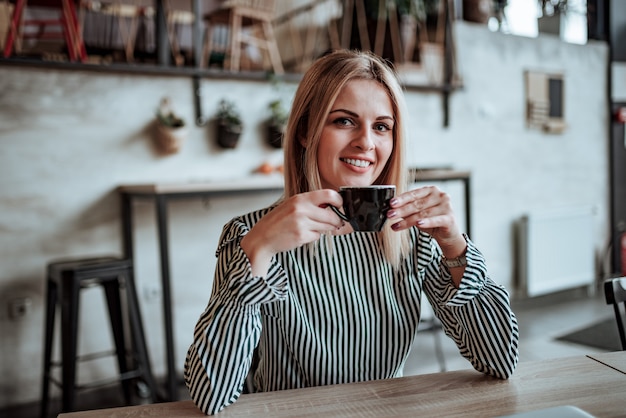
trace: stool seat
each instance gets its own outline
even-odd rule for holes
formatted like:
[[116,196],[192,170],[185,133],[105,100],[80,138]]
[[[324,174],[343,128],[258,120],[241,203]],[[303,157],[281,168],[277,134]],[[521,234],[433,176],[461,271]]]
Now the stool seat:
[[[76,390],[81,388],[76,385],[77,354],[80,290],[92,287],[103,287],[108,308],[119,373],[116,379],[121,382],[125,400],[128,405],[131,401],[131,380],[140,380],[147,385],[153,401],[157,402],[157,390],[150,366],[134,282],[132,260],[110,256],[54,260],[47,265],[47,287],[45,319],[45,338],[42,386],[41,416],[46,418],[48,411],[50,382],[54,383],[62,389],[62,412],[72,412],[75,407]],[[56,313],[57,309],[61,311],[61,380],[57,381],[51,376],[52,358],[52,347]],[[127,323],[130,327],[131,344],[130,357],[125,339]],[[106,382],[98,382],[87,387],[93,387]],[[84,356],[84,360],[95,356]],[[126,304],[123,310],[122,299]],[[127,357],[131,359],[131,367]]]
[[[231,0],[223,3],[218,9],[211,11],[203,16],[206,25],[202,61],[202,66],[207,65],[211,56],[211,52],[216,50],[213,44],[213,36],[214,26],[218,24],[226,25],[228,29],[228,45],[225,52],[230,65],[223,67],[237,73],[240,69],[241,53],[241,44],[254,45],[262,51],[267,51],[274,73],[279,75],[284,74],[284,70],[272,24],[275,8],[275,0]],[[247,33],[245,28],[258,30]]]
[[[70,61],[87,62],[87,55],[76,8],[75,0],[10,0],[15,6],[7,29],[3,54],[5,58],[11,57],[15,49],[15,43],[23,37],[32,37],[42,39],[61,38],[65,41]],[[26,6],[43,7],[51,10],[56,8],[56,18],[28,19],[24,17]],[[37,33],[29,35],[23,33],[24,27],[30,27],[37,28]],[[45,30],[49,27],[60,28],[60,31],[53,31]]]
[[124,259],[112,256],[99,257],[79,259],[65,259],[54,261],[48,264],[48,279],[56,281],[60,285],[64,277],[66,281],[72,282],[76,280],[81,281],[88,276],[95,276],[92,278],[107,279],[108,275],[101,274],[108,271],[118,271],[121,269],[127,269],[132,267],[132,263],[129,259]]

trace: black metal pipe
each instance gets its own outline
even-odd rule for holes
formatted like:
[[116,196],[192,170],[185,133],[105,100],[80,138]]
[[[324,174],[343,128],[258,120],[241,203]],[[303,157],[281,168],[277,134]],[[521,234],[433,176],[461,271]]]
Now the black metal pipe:
[[202,107],[201,103],[202,99],[201,86],[201,77],[197,74],[192,77],[193,85],[194,102],[195,112],[195,118],[196,126],[200,127],[206,125],[207,120],[205,116],[203,116],[202,111]]

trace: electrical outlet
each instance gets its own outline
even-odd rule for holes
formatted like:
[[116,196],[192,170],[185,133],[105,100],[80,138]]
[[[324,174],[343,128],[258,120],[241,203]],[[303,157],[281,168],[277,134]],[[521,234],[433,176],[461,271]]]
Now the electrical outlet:
[[29,297],[21,297],[10,300],[8,304],[8,312],[10,320],[16,320],[25,317],[31,313],[32,307],[32,299]]

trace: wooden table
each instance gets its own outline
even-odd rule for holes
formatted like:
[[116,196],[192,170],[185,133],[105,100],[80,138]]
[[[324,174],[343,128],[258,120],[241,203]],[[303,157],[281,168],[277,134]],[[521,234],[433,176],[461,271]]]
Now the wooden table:
[[[588,355],[588,357],[616,370],[626,374],[626,358],[625,351],[619,351],[617,352],[608,353],[592,354]],[[625,410],[626,412],[626,405]]]
[[[513,377],[506,381],[488,377],[472,370],[464,370],[358,383],[254,394],[242,395],[238,401],[221,412],[217,417],[269,416],[274,417],[401,417],[424,416],[493,417],[564,405],[573,405],[597,417],[623,417],[626,413],[626,375],[590,357],[579,356],[520,363]],[[204,416],[191,401],[176,402],[62,414],[60,418],[129,417],[199,417]],[[621,364],[626,360],[626,351],[606,356]]]

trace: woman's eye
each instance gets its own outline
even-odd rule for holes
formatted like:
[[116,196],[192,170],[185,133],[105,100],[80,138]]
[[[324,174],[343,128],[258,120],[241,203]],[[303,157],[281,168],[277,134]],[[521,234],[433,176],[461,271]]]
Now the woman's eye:
[[391,128],[389,125],[383,123],[379,123],[375,125],[374,129],[381,132],[386,132],[392,129]]
[[338,125],[347,126],[352,125],[352,121],[348,118],[340,117],[342,118],[339,118],[335,119],[334,123]]

